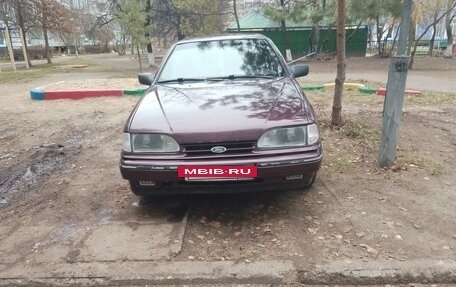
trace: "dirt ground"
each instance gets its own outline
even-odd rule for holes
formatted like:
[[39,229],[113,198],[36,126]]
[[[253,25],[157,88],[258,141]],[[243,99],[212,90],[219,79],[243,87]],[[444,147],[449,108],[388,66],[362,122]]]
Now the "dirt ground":
[[[130,192],[127,182],[121,179],[118,164],[123,124],[139,97],[94,98],[81,100],[31,101],[28,89],[64,81],[86,85],[89,80],[99,84],[111,78],[116,88],[121,82],[136,87],[135,80],[118,81],[135,72],[136,67],[132,59],[119,59],[114,56],[97,56],[90,59],[100,64],[119,66],[129,62],[123,72],[85,73],[79,70],[72,73],[56,73],[28,83],[8,83],[0,86],[0,267],[0,278],[26,271],[29,266],[48,268],[57,263],[129,261],[221,261],[228,260],[248,262],[273,259],[290,259],[298,265],[307,266],[333,261],[373,260],[456,259],[456,227],[454,223],[456,195],[456,113],[455,60],[434,63],[433,71],[417,71],[437,80],[444,78],[446,86],[436,91],[452,91],[437,95],[432,92],[425,93],[421,99],[406,100],[400,131],[397,164],[390,169],[379,169],[376,164],[382,105],[382,99],[376,95],[349,94],[343,110],[346,125],[338,131],[329,127],[331,93],[307,92],[320,120],[325,156],[322,169],[314,186],[310,189],[278,193],[264,193],[205,196],[184,196],[142,200]],[[363,78],[364,68],[371,60],[353,60],[348,64],[359,77],[353,80],[374,80]],[[334,69],[329,62],[312,62],[310,67],[319,75],[330,75]],[[388,64],[386,60],[380,60],[371,72],[381,75]],[[425,67],[427,59],[417,62],[418,67]],[[326,76],[311,81],[324,81]]]

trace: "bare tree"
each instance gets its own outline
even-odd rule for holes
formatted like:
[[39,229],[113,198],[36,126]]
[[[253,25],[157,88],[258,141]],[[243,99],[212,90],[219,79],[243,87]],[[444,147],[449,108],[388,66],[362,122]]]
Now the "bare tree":
[[335,81],[335,86],[333,102],[332,111],[332,115],[331,124],[334,126],[342,126],[342,118],[341,114],[342,104],[343,90],[345,79],[345,67],[346,69],[345,57],[345,0],[338,0],[338,9],[337,32],[337,75]]
[[446,14],[445,21],[445,25],[447,37],[447,48],[445,52],[445,56],[448,57],[452,57],[453,53],[452,54],[453,36],[453,30],[451,24],[454,19],[455,19],[456,15],[456,11],[455,7],[451,8],[455,1],[456,0],[447,0],[447,9],[452,12]]
[[57,31],[61,30],[64,25],[62,24],[68,19],[69,11],[65,7],[55,0],[30,0],[30,4],[33,6],[34,14],[30,17],[34,17],[33,21],[37,26],[41,28],[43,33],[45,44],[45,53],[48,63],[51,64],[52,62],[52,58],[49,42],[49,31]]
[[[413,69],[414,59],[420,40],[424,37],[429,30],[439,22],[446,17],[447,14],[452,13],[452,12],[456,7],[456,0],[452,0],[452,1],[449,6],[445,8],[445,10],[440,13],[438,17],[433,19],[430,24],[426,26],[426,27],[421,34],[415,41],[413,47],[410,58],[409,67],[409,69]],[[432,2],[431,0],[427,0],[430,2],[429,3],[436,5],[434,4],[438,2]],[[419,7],[419,5],[415,5],[414,7]],[[428,10],[426,9],[422,9],[426,11]],[[424,2],[424,3],[428,3],[429,2]],[[416,8],[414,9],[418,9],[420,8]]]

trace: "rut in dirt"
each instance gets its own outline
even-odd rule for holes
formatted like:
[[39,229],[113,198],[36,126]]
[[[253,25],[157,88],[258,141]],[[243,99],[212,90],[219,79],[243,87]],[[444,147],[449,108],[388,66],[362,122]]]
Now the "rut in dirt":
[[54,173],[58,171],[64,170],[70,167],[70,159],[81,152],[81,145],[77,144],[71,144],[67,146],[57,143],[47,143],[37,147],[34,147],[27,152],[21,154],[13,159],[4,159],[14,161],[10,164],[2,164],[0,171],[0,208],[9,206],[26,197],[39,191],[42,184]]

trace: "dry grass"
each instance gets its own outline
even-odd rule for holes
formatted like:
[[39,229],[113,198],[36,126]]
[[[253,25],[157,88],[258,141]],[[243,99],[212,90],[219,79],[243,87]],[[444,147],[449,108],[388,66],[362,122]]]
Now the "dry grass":
[[[84,59],[78,58],[80,59],[73,59],[62,63],[50,64],[45,64],[37,65],[28,70],[24,69],[19,69],[16,71],[2,71],[0,74],[0,84],[15,82],[26,82],[54,73],[61,73],[84,72],[110,72],[113,70],[106,67],[94,64],[90,60]],[[75,66],[82,66],[87,66],[83,68],[75,68]]]

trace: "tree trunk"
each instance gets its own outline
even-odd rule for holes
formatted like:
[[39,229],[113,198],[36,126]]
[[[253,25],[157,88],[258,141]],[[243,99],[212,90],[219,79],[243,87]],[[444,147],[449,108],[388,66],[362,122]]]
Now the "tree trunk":
[[145,26],[146,26],[146,32],[145,37],[147,41],[147,47],[146,45],[149,66],[151,67],[155,65],[155,61],[153,51],[152,43],[152,39],[150,36],[150,28],[152,23],[151,18],[151,11],[152,13],[151,6],[151,2],[150,0],[146,0],[146,12],[147,14]]
[[345,0],[338,0],[338,8],[337,31],[337,76],[335,80],[335,86],[333,102],[332,110],[331,123],[334,126],[342,126],[342,118],[341,114],[342,104],[343,89],[345,80],[345,70],[346,66],[345,59]]
[[45,23],[45,19],[43,19],[44,24],[43,25],[43,32],[45,43],[45,53],[47,61],[48,64],[52,64],[51,54],[49,45],[48,32],[47,25]]
[[378,53],[381,57],[383,55],[381,45],[383,44],[381,43],[383,32],[383,27],[381,33],[380,32],[380,19],[381,18],[377,17],[376,22],[376,26],[377,32],[376,37],[377,35],[377,47]]
[[318,52],[319,35],[320,31],[319,25],[318,23],[314,23],[312,27],[312,28],[309,40],[310,52]]
[[408,42],[407,53],[405,54],[410,55],[411,53],[411,49],[412,51],[413,44],[415,40],[416,28],[416,23],[415,23],[412,21],[410,26],[408,38]]
[[390,56],[392,55],[397,41],[397,38],[399,34],[400,33],[396,33],[394,37],[393,42],[391,48],[388,53],[389,57]]
[[434,24],[432,26],[433,30],[432,35],[430,41],[428,55],[431,56],[433,55],[434,46],[435,42],[435,38],[437,30],[437,24],[436,20],[438,16],[437,12],[434,16]]
[[[286,53],[286,50],[289,49],[289,45],[288,40],[286,24],[285,19],[283,19],[280,21],[283,35],[284,45],[284,49],[283,54],[285,57]],[[280,0],[281,7],[284,7],[285,5],[284,0]]]
[[219,0],[218,3],[217,11],[218,15],[217,20],[217,30],[219,33],[223,33],[224,31],[224,25],[225,27],[224,21],[225,19],[223,14],[225,11],[225,4],[224,6],[225,0]]
[[237,4],[236,0],[233,0],[233,10],[236,22],[238,33],[240,30],[240,26],[239,19],[237,11]]
[[143,70],[142,67],[142,63],[140,51],[139,43],[137,43],[136,47],[138,58],[140,68],[140,72],[144,71]]
[[30,67],[32,67],[32,65],[28,49],[28,45],[26,39],[26,32],[27,32],[25,28],[24,19],[22,8],[22,0],[19,0],[17,3],[17,12],[18,24],[22,32],[24,47],[27,54],[27,59],[29,68]]
[[[447,48],[444,55],[446,56],[444,57],[453,57],[453,53],[452,49],[453,43],[453,33],[451,23],[454,18],[454,17],[456,14],[452,15],[450,14],[452,13],[448,13],[445,18],[445,25],[447,37]],[[450,0],[448,0],[448,9],[452,8],[451,7],[452,1]]]

